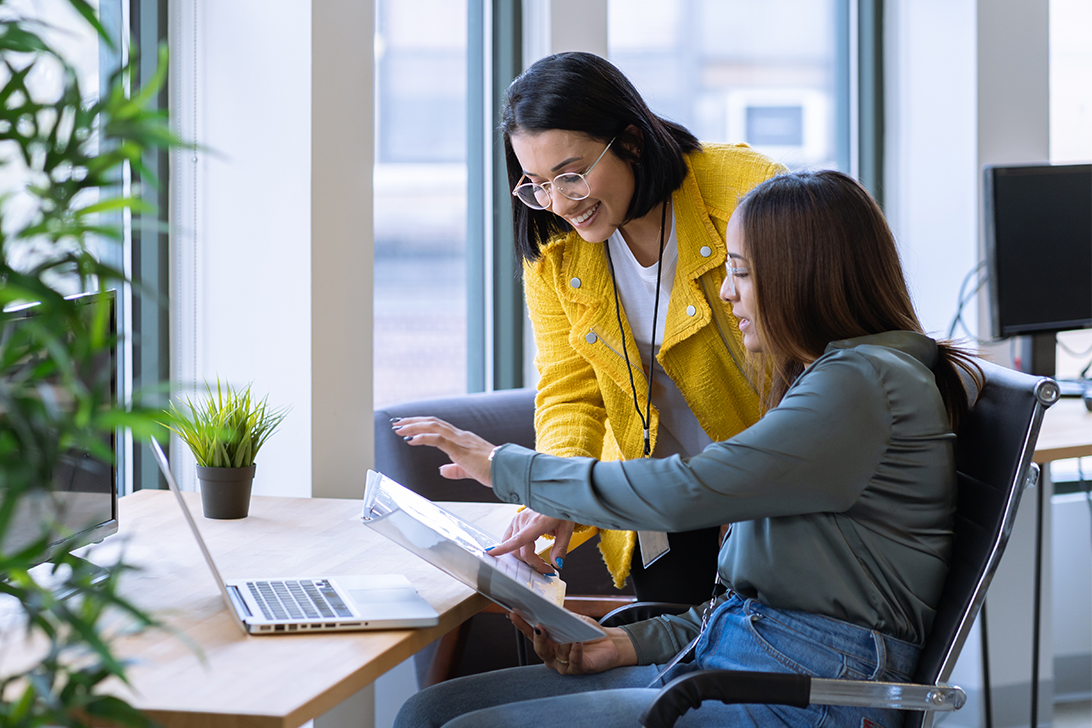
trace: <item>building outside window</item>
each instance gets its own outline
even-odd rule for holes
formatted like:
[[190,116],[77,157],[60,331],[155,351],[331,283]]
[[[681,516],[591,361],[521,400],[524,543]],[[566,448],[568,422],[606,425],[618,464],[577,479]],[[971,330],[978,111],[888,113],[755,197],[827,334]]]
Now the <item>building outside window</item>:
[[608,5],[609,57],[631,79],[655,112],[685,126],[704,142],[745,142],[791,168],[834,168],[852,172],[849,151],[848,1],[844,0],[774,0],[758,3],[747,0],[611,0]]

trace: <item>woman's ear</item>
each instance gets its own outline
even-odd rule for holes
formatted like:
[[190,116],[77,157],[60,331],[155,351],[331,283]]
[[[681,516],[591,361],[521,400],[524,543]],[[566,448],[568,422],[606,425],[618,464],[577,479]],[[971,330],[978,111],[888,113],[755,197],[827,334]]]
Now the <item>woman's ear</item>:
[[622,133],[620,141],[623,147],[631,154],[639,159],[641,158],[643,150],[643,135],[640,129],[636,125],[630,124],[626,128]]

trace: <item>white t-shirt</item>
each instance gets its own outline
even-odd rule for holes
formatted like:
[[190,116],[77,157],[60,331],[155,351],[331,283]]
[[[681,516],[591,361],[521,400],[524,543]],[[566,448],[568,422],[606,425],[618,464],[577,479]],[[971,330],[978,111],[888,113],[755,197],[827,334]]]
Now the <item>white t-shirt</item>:
[[607,240],[620,301],[641,355],[640,368],[647,374],[650,359],[655,362],[652,379],[652,403],[659,413],[659,430],[653,457],[667,457],[676,453],[688,457],[699,453],[713,441],[702,429],[679,389],[654,358],[663,340],[666,320],[678,256],[673,214],[668,220],[670,227],[664,246],[662,272],[659,283],[660,292],[659,309],[656,322],[656,351],[652,352],[652,325],[657,282],[657,262],[645,268],[635,258],[620,232],[616,232]]

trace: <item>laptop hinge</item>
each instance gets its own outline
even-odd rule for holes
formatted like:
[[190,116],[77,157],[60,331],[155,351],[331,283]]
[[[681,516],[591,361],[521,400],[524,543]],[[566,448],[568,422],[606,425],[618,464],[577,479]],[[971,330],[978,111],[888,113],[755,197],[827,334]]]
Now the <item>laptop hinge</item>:
[[226,585],[226,589],[233,603],[235,604],[237,612],[242,616],[249,617],[253,616],[252,613],[247,606],[237,587],[233,585]]

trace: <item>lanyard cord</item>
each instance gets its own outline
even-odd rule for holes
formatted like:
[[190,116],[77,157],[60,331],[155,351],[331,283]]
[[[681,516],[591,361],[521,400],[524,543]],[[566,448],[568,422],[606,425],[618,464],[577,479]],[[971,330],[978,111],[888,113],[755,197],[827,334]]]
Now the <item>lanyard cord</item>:
[[642,457],[651,456],[650,437],[650,423],[651,393],[656,351],[655,342],[657,329],[658,306],[660,298],[660,286],[664,247],[667,201],[665,200],[662,207],[660,231],[659,252],[657,267],[657,281],[654,302],[654,312],[651,337],[650,356],[646,402],[646,412],[642,414],[638,401],[632,367],[628,355],[628,349],[625,343],[625,334],[620,312],[619,296],[610,252],[609,243],[604,244],[613,287],[617,321],[622,339],[622,348],[630,380],[635,408],[643,426],[644,448]]

